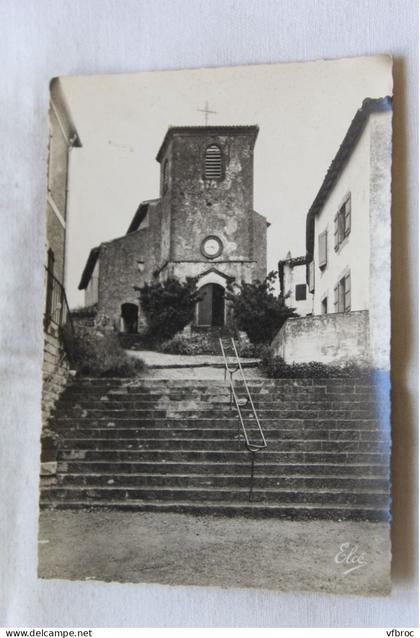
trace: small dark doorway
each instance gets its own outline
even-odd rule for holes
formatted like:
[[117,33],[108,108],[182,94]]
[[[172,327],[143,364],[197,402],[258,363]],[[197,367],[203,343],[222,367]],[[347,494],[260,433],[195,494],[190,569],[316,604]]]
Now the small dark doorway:
[[225,290],[220,284],[207,284],[202,287],[199,292],[202,299],[198,302],[197,317],[197,325],[203,327],[224,326],[225,320]]
[[125,333],[137,333],[138,329],[138,308],[136,304],[129,303],[125,303],[121,305],[121,331]]

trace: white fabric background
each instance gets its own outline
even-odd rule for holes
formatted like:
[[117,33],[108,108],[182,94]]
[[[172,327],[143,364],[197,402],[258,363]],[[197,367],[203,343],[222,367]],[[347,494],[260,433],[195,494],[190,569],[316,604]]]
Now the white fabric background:
[[[91,0],[2,0],[0,7],[0,58],[2,62],[0,86],[2,158],[0,171],[2,219],[0,237],[1,260],[0,297],[1,304],[0,449],[1,458],[0,621],[1,626],[213,626],[274,627],[413,626],[417,624],[416,565],[416,500],[415,496],[417,372],[416,364],[417,200],[417,0]],[[279,594],[265,591],[46,581],[36,580],[36,549],[42,333],[42,277],[47,127],[48,80],[55,75],[133,72],[146,70],[277,62],[362,55],[391,52],[395,57],[395,88],[393,198],[393,398],[394,460],[394,588],[390,599],[299,594]]]

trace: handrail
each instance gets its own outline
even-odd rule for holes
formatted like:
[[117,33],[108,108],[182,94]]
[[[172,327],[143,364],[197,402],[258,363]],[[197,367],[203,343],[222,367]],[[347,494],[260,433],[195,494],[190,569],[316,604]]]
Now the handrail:
[[44,319],[44,326],[46,330],[51,322],[58,326],[62,325],[67,321],[69,321],[72,331],[75,332],[65,289],[63,285],[57,278],[48,266],[44,266],[46,272],[47,284]]
[[[231,342],[236,360],[235,368],[230,368],[229,365],[222,339],[219,337],[219,341],[225,365],[225,380],[227,371],[230,376],[230,381],[231,401],[234,400],[240,421],[245,441],[245,445],[250,452],[256,452],[267,447],[267,443],[256,411],[244,373],[234,339],[231,337]],[[241,407],[234,386],[233,374],[239,371],[247,394],[247,403],[250,403],[253,414],[258,430],[261,441],[262,442],[258,444],[250,441],[241,411]]]

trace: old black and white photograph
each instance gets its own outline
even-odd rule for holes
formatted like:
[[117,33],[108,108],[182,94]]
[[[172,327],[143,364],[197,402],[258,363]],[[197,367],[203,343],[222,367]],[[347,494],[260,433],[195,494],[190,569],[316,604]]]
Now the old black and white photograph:
[[382,55],[347,59],[131,74],[54,77],[50,83],[44,271],[44,330],[38,577],[47,579],[235,587],[385,596],[391,588],[390,371],[390,252],[391,236],[392,58]]

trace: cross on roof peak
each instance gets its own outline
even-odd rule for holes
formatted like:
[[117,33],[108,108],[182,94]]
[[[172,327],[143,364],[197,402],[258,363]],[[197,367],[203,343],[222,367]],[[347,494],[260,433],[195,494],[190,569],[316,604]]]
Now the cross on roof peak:
[[203,109],[197,109],[197,111],[204,113],[205,120],[205,124],[207,127],[208,123],[208,118],[209,114],[217,114],[217,112],[209,109],[209,105],[207,100],[206,99],[205,106]]

